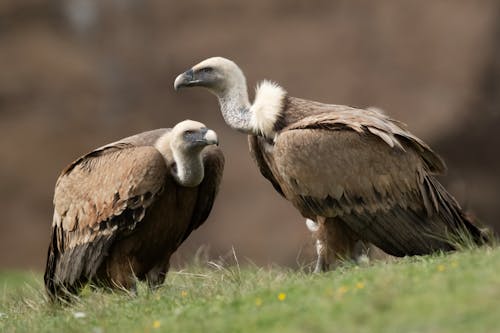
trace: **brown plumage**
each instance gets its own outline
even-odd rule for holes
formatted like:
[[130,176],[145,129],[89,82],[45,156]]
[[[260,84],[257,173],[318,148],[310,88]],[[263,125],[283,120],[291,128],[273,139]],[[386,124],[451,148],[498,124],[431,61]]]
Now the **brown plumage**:
[[327,104],[291,97],[278,85],[265,81],[258,87],[254,103],[249,104],[245,77],[237,65],[226,59],[217,57],[205,60],[177,77],[174,87],[199,86],[207,88],[219,98],[222,113],[227,123],[235,129],[249,134],[250,151],[263,176],[269,180],[277,191],[292,203],[303,216],[319,223],[317,239],[324,251],[318,257],[317,270],[324,270],[337,258],[351,256],[358,240],[371,242],[388,253],[397,256],[426,254],[439,250],[454,250],[453,240],[467,234],[478,243],[484,241],[481,231],[469,221],[454,199],[434,177],[445,172],[445,164],[426,144],[409,132],[403,124],[388,117],[384,113],[373,108],[365,110],[344,106]]
[[57,181],[54,198],[54,215],[45,276],[46,291],[53,300],[59,297],[67,298],[69,294],[77,294],[84,284],[91,282],[102,286],[134,289],[135,277],[148,282],[152,288],[163,283],[168,270],[170,257],[184,240],[207,219],[213,204],[222,176],[224,160],[221,150],[212,145],[218,142],[216,134],[199,122],[185,121],[178,124],[172,129],[160,129],[135,135],[95,150],[79,158],[64,170]]

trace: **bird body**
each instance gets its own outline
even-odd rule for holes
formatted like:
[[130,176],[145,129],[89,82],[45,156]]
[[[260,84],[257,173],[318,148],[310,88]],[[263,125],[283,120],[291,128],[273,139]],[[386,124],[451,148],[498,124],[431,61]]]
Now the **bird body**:
[[[147,281],[152,288],[162,284],[168,270],[170,257],[191,232],[202,224],[208,217],[218,190],[223,171],[224,159],[221,150],[211,145],[217,142],[215,132],[206,129],[203,124],[191,121],[183,121],[171,129],[160,129],[139,134],[99,148],[79,158],[63,171],[56,184],[54,198],[54,215],[45,276],[45,283],[48,294],[54,299],[77,293],[88,282],[109,287],[134,289],[136,278]],[[194,171],[189,173],[180,170]]]
[[479,242],[482,238],[480,230],[469,221],[454,198],[445,190],[435,177],[445,172],[445,163],[423,141],[411,134],[403,124],[390,118],[382,112],[372,108],[365,110],[347,106],[327,104],[291,97],[277,84],[264,80],[257,88],[254,102],[250,104],[246,90],[246,79],[238,66],[228,59],[217,57],[202,61],[187,72],[178,76],[174,84],[176,88],[194,86],[203,86],[218,97],[224,119],[232,128],[249,134],[250,152],[263,176],[270,181],[275,189],[295,206],[303,216],[318,223],[317,240],[324,252],[319,256],[316,269],[323,270],[340,258],[351,257],[358,240],[372,243],[388,253],[397,256],[427,254],[434,251],[455,249],[452,239],[465,233]]

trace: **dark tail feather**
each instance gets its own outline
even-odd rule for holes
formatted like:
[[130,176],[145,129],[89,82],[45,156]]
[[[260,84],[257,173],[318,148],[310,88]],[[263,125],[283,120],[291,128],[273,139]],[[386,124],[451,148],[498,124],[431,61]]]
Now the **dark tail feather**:
[[435,204],[436,202],[437,213],[431,219],[436,217],[444,222],[449,233],[451,245],[455,248],[472,243],[476,245],[483,245],[490,242],[491,240],[484,228],[481,228],[463,211],[458,203],[434,177],[428,177],[427,179],[430,186],[429,190],[436,198]]
[[48,250],[46,268],[44,276],[44,280],[45,288],[51,302],[55,301],[60,293],[59,287],[55,280],[55,273],[59,254],[57,246],[56,230],[52,230],[51,239]]
[[381,211],[369,217],[354,214],[342,216],[342,218],[349,227],[363,239],[372,243],[391,255],[397,256],[430,254],[437,251],[449,251],[489,243],[492,238],[488,236],[486,232],[480,229],[462,210],[456,201],[434,177],[426,177],[421,190],[424,204],[417,210],[407,207],[396,205],[385,211]]
[[46,271],[45,269],[44,279],[45,289],[51,303],[60,302],[70,302],[74,295],[78,294],[81,287],[77,286],[69,286],[65,285],[59,281],[57,281],[56,272],[57,265],[61,255],[58,249],[57,242],[57,230],[54,229],[52,232],[47,256]]
[[[372,243],[387,253],[399,257],[410,255],[423,255],[430,254],[437,251],[449,251],[454,249],[449,242],[442,240],[447,237],[444,233],[445,228],[443,228],[442,223],[427,220],[425,216],[425,209],[418,212],[397,205],[385,212],[380,212],[367,221],[366,218],[353,215],[343,217],[347,224],[363,239]],[[437,230],[436,226],[439,226],[439,233]]]

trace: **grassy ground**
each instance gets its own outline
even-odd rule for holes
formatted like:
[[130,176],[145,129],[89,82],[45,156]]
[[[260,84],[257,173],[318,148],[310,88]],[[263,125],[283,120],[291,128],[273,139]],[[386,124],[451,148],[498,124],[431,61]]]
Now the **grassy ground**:
[[347,266],[333,272],[317,275],[277,268],[246,268],[199,265],[181,272],[171,272],[165,286],[156,292],[148,292],[144,285],[140,285],[139,296],[86,291],[79,302],[66,308],[47,305],[39,276],[19,273],[0,273],[0,332],[244,332],[500,332],[500,249],[482,248],[453,254],[404,259],[391,263],[377,263],[367,267]]

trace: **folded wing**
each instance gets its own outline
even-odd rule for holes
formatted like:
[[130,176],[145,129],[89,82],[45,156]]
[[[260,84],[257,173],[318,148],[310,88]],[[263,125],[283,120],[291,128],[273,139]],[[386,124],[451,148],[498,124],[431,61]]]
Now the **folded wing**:
[[93,276],[115,239],[123,237],[140,223],[149,207],[160,193],[167,173],[167,167],[162,156],[155,148],[147,146],[138,147],[125,142],[120,142],[96,150],[80,158],[63,171],[56,184],[54,199],[55,208],[45,278],[46,288],[53,296],[61,286],[71,287]]
[[439,249],[448,250],[453,247],[449,241],[449,236],[466,228],[479,238],[480,231],[466,219],[456,202],[437,181],[432,175],[445,172],[445,164],[431,149],[396,123],[388,120],[383,114],[364,110],[349,109],[343,112],[333,112],[307,117],[285,128],[275,140],[272,163],[269,168],[278,170],[274,174],[286,196],[307,217],[323,216],[341,219],[364,239],[373,243],[392,255],[425,254]]

